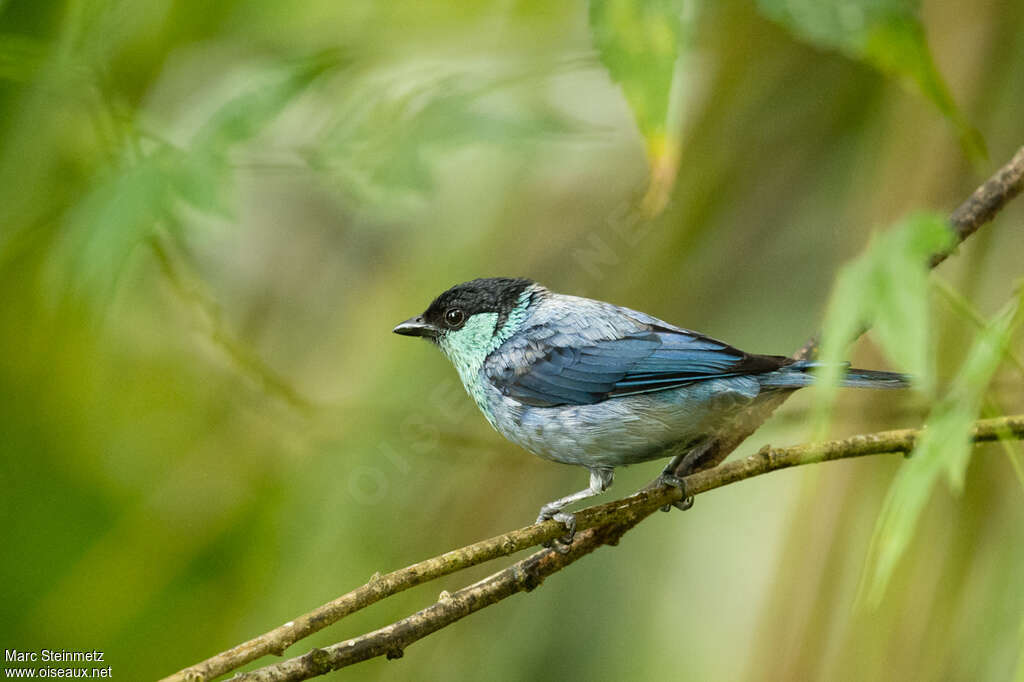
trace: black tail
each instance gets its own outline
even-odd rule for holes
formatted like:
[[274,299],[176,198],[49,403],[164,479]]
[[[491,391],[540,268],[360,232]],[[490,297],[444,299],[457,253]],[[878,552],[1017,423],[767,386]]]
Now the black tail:
[[[839,385],[843,387],[879,389],[902,389],[911,387],[911,377],[900,373],[874,370],[869,370],[852,368],[848,370]],[[773,387],[799,387],[808,386],[816,382],[816,378],[811,371],[824,366],[820,363],[801,361],[784,367],[779,370],[760,376],[761,385]]]
[[901,373],[873,370],[855,369],[849,369],[840,384],[845,387],[886,389],[902,389],[911,387],[911,380],[909,376]]

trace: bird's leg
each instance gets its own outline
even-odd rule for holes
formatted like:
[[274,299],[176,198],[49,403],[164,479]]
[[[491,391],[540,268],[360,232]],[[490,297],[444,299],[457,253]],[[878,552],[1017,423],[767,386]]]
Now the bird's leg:
[[578,501],[595,496],[606,490],[613,482],[614,470],[607,468],[595,468],[590,470],[590,484],[588,488],[550,502],[542,506],[536,523],[540,523],[553,518],[567,527],[567,535],[545,545],[563,553],[567,552],[576,531],[576,522],[575,515],[570,512],[562,512],[563,508]]
[[674,473],[677,469],[684,461],[688,453],[682,453],[673,457],[659,476],[658,481],[660,485],[675,487],[681,489],[683,497],[680,500],[664,506],[660,509],[665,512],[670,511],[672,507],[685,511],[692,507],[694,500],[693,496],[687,496],[684,481]]

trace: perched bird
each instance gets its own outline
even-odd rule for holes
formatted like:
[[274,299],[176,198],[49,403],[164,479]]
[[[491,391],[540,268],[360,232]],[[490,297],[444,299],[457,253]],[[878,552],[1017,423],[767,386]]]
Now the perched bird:
[[[526,278],[482,278],[456,285],[438,296],[423,313],[394,327],[395,334],[424,337],[438,346],[455,366],[466,389],[492,426],[508,439],[544,459],[586,467],[590,473],[590,487],[543,505],[537,522],[553,518],[567,525],[570,540],[575,528],[575,517],[563,509],[572,503],[597,495],[612,484],[614,468],[648,460],[675,457],[661,476],[664,484],[680,485],[670,473],[686,453],[730,427],[731,421],[745,408],[766,397],[812,384],[814,364],[781,356],[749,354],[714,339],[668,323],[644,313],[595,300],[555,293]],[[867,388],[906,388],[907,376],[889,372],[849,369],[840,385]]]

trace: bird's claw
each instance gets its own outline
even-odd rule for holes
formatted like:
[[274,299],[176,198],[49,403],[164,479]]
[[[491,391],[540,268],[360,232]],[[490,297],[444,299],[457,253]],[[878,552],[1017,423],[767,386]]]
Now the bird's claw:
[[576,532],[576,519],[575,514],[567,512],[557,512],[552,518],[565,526],[567,530],[567,534],[558,540],[568,545],[571,544]]
[[561,554],[568,553],[576,532],[576,519],[574,514],[560,511],[552,513],[542,509],[541,515],[537,518],[537,524],[550,519],[563,524],[567,530],[566,535],[543,543],[544,547],[552,549]]
[[674,507],[681,511],[689,510],[694,504],[694,496],[687,496],[687,497],[672,503],[663,508],[664,511],[670,511],[669,507]]
[[685,484],[683,480],[673,474],[664,471],[659,477],[658,481],[660,485],[678,488],[683,492],[683,498],[677,501],[664,505],[660,510],[664,512],[669,512],[673,507],[682,511],[686,511],[692,507],[694,503],[694,498],[692,495],[686,496]]

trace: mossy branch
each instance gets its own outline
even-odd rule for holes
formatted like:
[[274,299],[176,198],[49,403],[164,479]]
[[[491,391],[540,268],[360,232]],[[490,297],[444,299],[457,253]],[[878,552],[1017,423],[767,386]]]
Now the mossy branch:
[[[514,594],[535,589],[547,577],[569,565],[602,544],[611,544],[621,533],[661,507],[681,498],[680,489],[664,487],[641,491],[629,497],[577,512],[578,527],[591,529],[600,543],[573,543],[567,555],[544,549],[470,586],[449,595],[444,594],[435,604],[381,629],[233,678],[237,681],[272,682],[304,680],[378,656],[400,657],[406,647],[435,631]],[[781,448],[765,447],[752,456],[693,474],[684,479],[687,494],[695,495],[770,472],[796,466],[872,455],[911,452],[922,430],[904,429],[857,436],[845,439]],[[319,611],[346,599],[351,611],[430,579],[549,540],[565,532],[557,522],[550,521],[521,529],[450,552],[378,578],[302,618],[314,618]],[[1008,438],[1024,439],[1024,414],[977,421],[970,436],[975,444]],[[288,628],[277,628],[278,635],[288,642]]]

